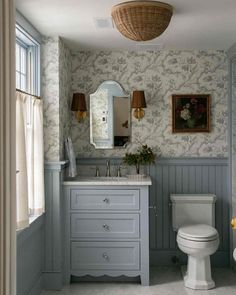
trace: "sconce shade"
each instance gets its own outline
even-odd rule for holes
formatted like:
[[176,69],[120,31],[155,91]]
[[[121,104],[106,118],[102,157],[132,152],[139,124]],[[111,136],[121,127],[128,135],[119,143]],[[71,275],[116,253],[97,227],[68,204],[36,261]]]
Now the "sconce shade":
[[82,93],[74,93],[73,96],[71,107],[71,111],[87,111],[86,103],[85,99],[85,95]]
[[133,90],[133,95],[131,107],[134,108],[146,108],[146,104],[144,91],[139,90],[135,90],[134,92]]

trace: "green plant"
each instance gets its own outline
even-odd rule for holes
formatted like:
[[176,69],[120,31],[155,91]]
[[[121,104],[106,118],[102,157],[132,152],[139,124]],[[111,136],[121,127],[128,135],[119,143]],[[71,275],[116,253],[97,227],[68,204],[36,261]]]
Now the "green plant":
[[126,153],[124,159],[123,157],[123,162],[128,165],[135,165],[137,174],[141,173],[140,172],[140,166],[141,164],[145,165],[146,164],[150,164],[155,163],[155,160],[156,156],[153,152],[151,148],[146,145],[141,145],[137,150],[137,152],[135,153]]

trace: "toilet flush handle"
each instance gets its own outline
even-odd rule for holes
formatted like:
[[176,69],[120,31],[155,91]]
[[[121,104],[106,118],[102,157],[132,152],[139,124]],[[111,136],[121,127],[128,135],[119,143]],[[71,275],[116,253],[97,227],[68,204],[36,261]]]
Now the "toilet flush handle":
[[231,223],[232,229],[236,229],[236,218],[233,218],[231,221]]
[[149,206],[149,209],[153,209],[155,215],[157,218],[157,207],[154,203],[152,206]]

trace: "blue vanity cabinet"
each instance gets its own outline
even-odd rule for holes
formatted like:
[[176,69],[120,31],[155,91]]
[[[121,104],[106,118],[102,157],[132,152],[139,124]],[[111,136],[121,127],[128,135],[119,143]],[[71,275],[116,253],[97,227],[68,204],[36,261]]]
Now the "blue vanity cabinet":
[[83,276],[88,275],[96,277],[106,275],[114,277],[124,275],[130,277],[140,276],[142,285],[149,285],[149,218],[148,214],[149,200],[149,186],[151,183],[150,178],[138,185],[133,185],[129,180],[128,184],[109,185],[100,184],[88,185],[84,182],[77,181],[74,183],[64,181],[64,201],[65,219],[64,228],[65,234],[64,247],[65,251],[64,262],[64,282],[69,285],[71,276]]

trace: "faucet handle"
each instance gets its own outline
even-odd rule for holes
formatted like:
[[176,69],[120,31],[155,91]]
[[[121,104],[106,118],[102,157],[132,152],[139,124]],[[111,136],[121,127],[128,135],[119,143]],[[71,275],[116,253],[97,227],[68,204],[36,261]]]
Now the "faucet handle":
[[117,172],[117,177],[121,177],[121,169],[120,165],[118,165]]
[[110,166],[110,160],[107,160],[106,163],[106,167],[107,165],[106,170],[106,177],[111,177]]
[[100,175],[99,167],[96,167],[96,172],[95,177],[99,177]]

